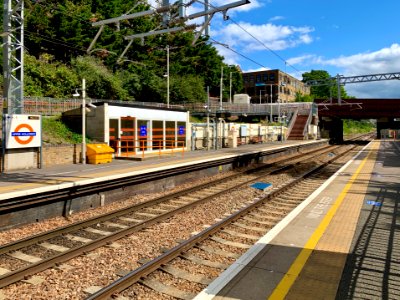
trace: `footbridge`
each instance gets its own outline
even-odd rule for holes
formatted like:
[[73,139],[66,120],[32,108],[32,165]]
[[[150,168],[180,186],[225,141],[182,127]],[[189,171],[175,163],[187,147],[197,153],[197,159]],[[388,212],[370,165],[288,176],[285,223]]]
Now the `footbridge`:
[[315,102],[318,107],[319,125],[321,136],[327,138],[329,137],[333,142],[339,142],[343,141],[343,119],[351,119],[355,120],[368,119],[375,119],[377,123],[377,134],[379,139],[381,130],[382,129],[400,129],[400,99],[343,99],[340,101],[337,99],[330,100],[316,99]]

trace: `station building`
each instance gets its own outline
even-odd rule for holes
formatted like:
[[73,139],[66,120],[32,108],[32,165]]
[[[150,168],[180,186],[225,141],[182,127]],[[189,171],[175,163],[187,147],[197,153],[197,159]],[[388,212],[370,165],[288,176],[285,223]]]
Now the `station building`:
[[[144,152],[165,152],[177,148],[186,149],[188,144],[188,137],[189,112],[183,109],[134,105],[136,104],[105,102],[96,102],[86,106],[86,133],[91,139],[108,144],[115,150],[116,156],[126,156],[133,155]],[[64,122],[77,130],[82,129],[82,110],[79,108],[62,113],[62,117]]]
[[251,103],[275,103],[279,101],[282,102],[294,102],[296,98],[296,93],[300,93],[303,95],[310,95],[310,87],[306,86],[303,82],[280,70],[275,69],[273,70],[266,70],[254,72],[246,72],[242,73],[244,88],[244,93],[248,94],[251,98]]

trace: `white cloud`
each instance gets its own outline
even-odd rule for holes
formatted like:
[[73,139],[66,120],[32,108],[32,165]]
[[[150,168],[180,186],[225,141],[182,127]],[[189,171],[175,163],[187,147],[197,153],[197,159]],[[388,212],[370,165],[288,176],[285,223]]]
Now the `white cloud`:
[[271,68],[264,68],[261,67],[259,68],[254,69],[242,70],[244,72],[256,72],[268,70],[271,70]]
[[384,81],[363,83],[351,84],[346,85],[345,88],[348,94],[354,96],[358,98],[400,98],[400,81],[396,80],[395,81]]
[[286,18],[282,16],[275,16],[271,18],[270,17],[269,22],[271,22],[283,20]]
[[344,69],[344,75],[358,75],[375,74],[397,72],[400,70],[400,44],[392,44],[390,47],[381,49],[377,51],[357,54],[349,56],[342,56],[338,58],[323,61],[324,64],[339,67]]
[[311,54],[307,54],[305,55],[304,55],[287,59],[287,62],[291,65],[296,65],[300,64],[303,65],[311,61],[315,61],[316,57],[316,56]]
[[313,40],[309,33],[313,32],[313,28],[305,26],[304,27],[284,26],[267,23],[267,24],[256,25],[240,21],[239,26],[236,24],[230,24],[217,30],[212,31],[213,36],[220,41],[229,45],[235,48],[238,47],[245,49],[247,52],[260,50],[265,51],[266,49],[262,44],[273,50],[281,50],[294,47],[300,44],[310,44]]
[[[330,66],[336,68],[343,76],[350,76],[367,75],[389,73],[398,73],[400,69],[400,44],[392,44],[392,45],[373,52],[368,52],[328,59],[310,54],[288,59],[288,62],[293,65],[300,65],[319,66],[320,69],[326,69]],[[384,81],[363,83],[349,84],[345,87],[349,95],[355,96],[361,98],[400,98],[400,80],[391,80],[389,81]]]

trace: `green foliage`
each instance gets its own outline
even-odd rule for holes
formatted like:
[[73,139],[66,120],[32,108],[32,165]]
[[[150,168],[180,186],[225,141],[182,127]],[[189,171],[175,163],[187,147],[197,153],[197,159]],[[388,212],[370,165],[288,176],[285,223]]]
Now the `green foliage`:
[[[60,117],[43,117],[42,122],[43,140],[45,143],[58,144],[66,143],[69,144],[78,144],[82,142],[82,135],[74,132],[62,122]],[[89,142],[88,138],[86,142]]]
[[202,79],[198,77],[192,75],[184,76],[172,76],[170,83],[171,87],[170,88],[170,99],[172,99],[171,103],[177,103],[175,104],[184,103],[205,102],[206,97],[206,93],[204,90],[204,83]]
[[376,124],[368,120],[363,120],[359,121],[353,120],[349,120],[345,119],[347,120],[343,120],[343,132],[345,135],[361,133],[366,133],[371,132],[375,130]]
[[100,99],[111,99],[159,102],[166,101],[166,78],[167,55],[166,46],[170,46],[170,55],[171,103],[194,102],[203,102],[205,90],[209,87],[211,95],[219,95],[220,88],[221,66],[224,70],[224,98],[228,98],[230,84],[232,84],[232,94],[242,92],[243,86],[240,70],[235,66],[226,65],[214,46],[205,38],[201,38],[193,45],[194,32],[184,32],[146,37],[143,44],[140,40],[134,40],[122,58],[118,59],[127,44],[124,37],[132,34],[154,30],[161,25],[162,16],[158,14],[121,21],[117,30],[115,23],[105,26],[95,45],[89,54],[85,53],[100,27],[91,26],[93,22],[151,9],[148,4],[140,0],[47,0],[45,4],[28,2],[25,21],[25,45],[30,54],[26,56],[25,75],[25,96],[45,96],[57,98],[69,98],[75,89],[80,87],[82,78],[86,79],[88,97]]
[[310,95],[304,95],[299,92],[296,92],[296,95],[295,102],[313,102],[314,100],[314,96]]
[[[316,98],[323,99],[327,99],[331,97],[336,98],[338,97],[337,80],[332,80],[332,86],[326,85],[311,86],[311,95],[315,100]],[[327,71],[323,70],[311,70],[311,72],[306,72],[302,74],[303,80],[301,81],[305,82],[315,80],[327,80],[332,77]],[[345,90],[343,86],[340,87],[341,94],[341,98],[344,99],[351,98]]]
[[123,87],[123,83],[120,77],[116,76],[108,69],[104,66],[100,60],[92,57],[85,56],[79,56],[71,62],[73,66],[80,78],[85,78],[87,83],[86,84],[87,93],[88,97],[100,99],[111,99],[126,100],[129,98],[128,93]]
[[25,54],[25,84],[24,91],[26,95],[33,96],[41,96],[59,98],[68,96],[71,97],[73,91],[79,84],[79,80],[76,73],[65,65],[57,61],[51,62],[51,55],[42,55],[40,59],[36,59],[32,56]]

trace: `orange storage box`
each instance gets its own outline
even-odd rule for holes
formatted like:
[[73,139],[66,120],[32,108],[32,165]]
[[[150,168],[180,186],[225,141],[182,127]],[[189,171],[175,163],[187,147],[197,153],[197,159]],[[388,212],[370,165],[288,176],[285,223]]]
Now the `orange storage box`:
[[91,164],[96,164],[109,163],[112,161],[112,157],[115,150],[106,144],[87,144],[86,149],[86,154],[88,159],[88,163]]

